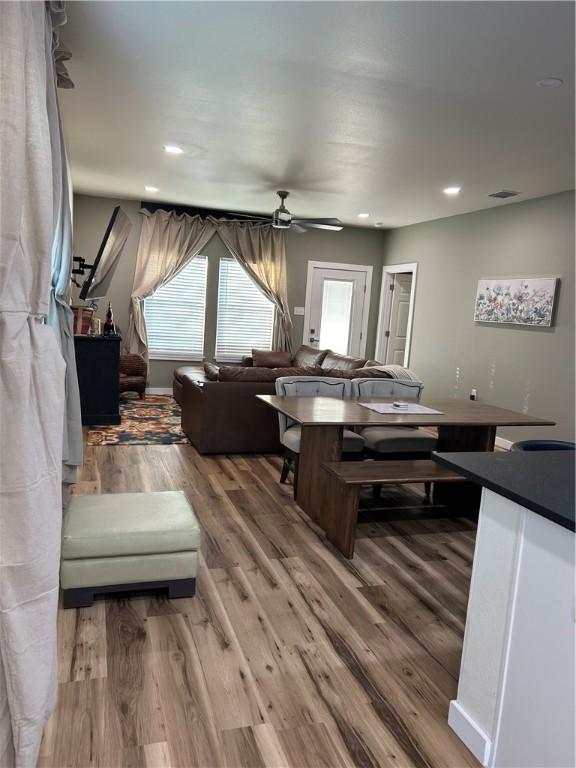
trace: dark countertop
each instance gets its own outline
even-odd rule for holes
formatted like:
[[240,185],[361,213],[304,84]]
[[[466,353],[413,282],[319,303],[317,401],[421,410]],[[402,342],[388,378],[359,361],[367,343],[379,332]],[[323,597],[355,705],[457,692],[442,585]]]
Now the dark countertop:
[[523,506],[571,531],[575,531],[575,469],[576,453],[572,451],[540,451],[538,452],[460,452],[433,454],[433,459],[440,464],[460,473],[465,477]]

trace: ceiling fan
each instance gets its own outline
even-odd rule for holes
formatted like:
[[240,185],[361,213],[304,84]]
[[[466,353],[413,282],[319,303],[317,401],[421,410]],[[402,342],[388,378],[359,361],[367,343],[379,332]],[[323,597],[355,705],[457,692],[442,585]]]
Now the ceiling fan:
[[336,231],[342,230],[343,225],[338,218],[294,218],[285,205],[285,201],[290,192],[281,189],[277,193],[280,199],[280,205],[271,216],[262,216],[238,213],[233,215],[266,223],[271,223],[274,228],[281,229],[290,229],[295,232],[299,233],[303,233],[310,229],[318,229]]

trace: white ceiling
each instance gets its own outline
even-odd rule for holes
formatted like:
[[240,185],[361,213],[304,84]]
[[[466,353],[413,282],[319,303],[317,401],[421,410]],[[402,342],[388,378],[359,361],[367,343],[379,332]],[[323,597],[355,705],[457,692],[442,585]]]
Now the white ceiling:
[[[507,203],[490,199],[486,194],[505,188],[523,192],[514,202],[574,187],[574,4],[566,2],[85,2],[68,3],[69,22],[62,35],[74,55],[68,67],[77,88],[60,93],[75,190],[85,193],[147,199],[241,211],[271,212],[276,205],[274,190],[290,189],[289,209],[297,216],[336,216],[349,224],[398,226]],[[563,77],[565,85],[557,89],[538,89],[535,81],[548,77]],[[161,147],[168,142],[186,149],[181,157],[166,156]],[[459,198],[446,198],[441,190],[448,185],[462,185]],[[157,196],[143,192],[146,184],[161,188]],[[372,214],[367,221],[357,219],[358,211]]]

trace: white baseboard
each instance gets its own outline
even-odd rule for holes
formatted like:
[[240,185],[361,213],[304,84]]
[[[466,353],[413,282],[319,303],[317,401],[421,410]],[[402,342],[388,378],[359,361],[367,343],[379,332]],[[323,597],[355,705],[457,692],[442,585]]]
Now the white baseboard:
[[512,443],[513,445],[512,441],[496,436],[495,443],[496,447],[506,450],[510,450]]
[[449,710],[448,723],[452,729],[456,734],[483,766],[488,766],[492,745],[491,741],[487,736],[465,711],[457,700],[451,700]]
[[171,387],[147,387],[146,389],[146,393],[151,394],[172,394],[172,390],[173,391]]

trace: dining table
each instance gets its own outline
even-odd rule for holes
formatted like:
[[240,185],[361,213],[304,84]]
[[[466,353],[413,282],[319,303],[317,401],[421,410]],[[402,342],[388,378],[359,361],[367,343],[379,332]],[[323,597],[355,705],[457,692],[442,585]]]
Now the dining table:
[[[377,404],[394,404],[395,398],[349,398],[343,399],[321,396],[306,397],[298,396],[256,395],[258,399],[285,416],[292,422],[301,426],[301,435],[296,502],[316,523],[321,524],[323,506],[328,496],[328,475],[323,469],[323,463],[341,461],[343,429],[353,427],[387,426],[406,427],[428,427],[437,429],[437,452],[476,451],[494,451],[497,427],[525,427],[554,426],[555,422],[488,404],[484,402],[452,398],[442,399],[424,399],[418,402],[427,412],[412,413],[404,412],[381,413],[366,406]],[[471,497],[466,512],[477,512],[479,497]],[[443,503],[450,503],[450,488],[444,488],[441,497],[435,497]],[[463,495],[460,485],[457,498],[462,503]]]

